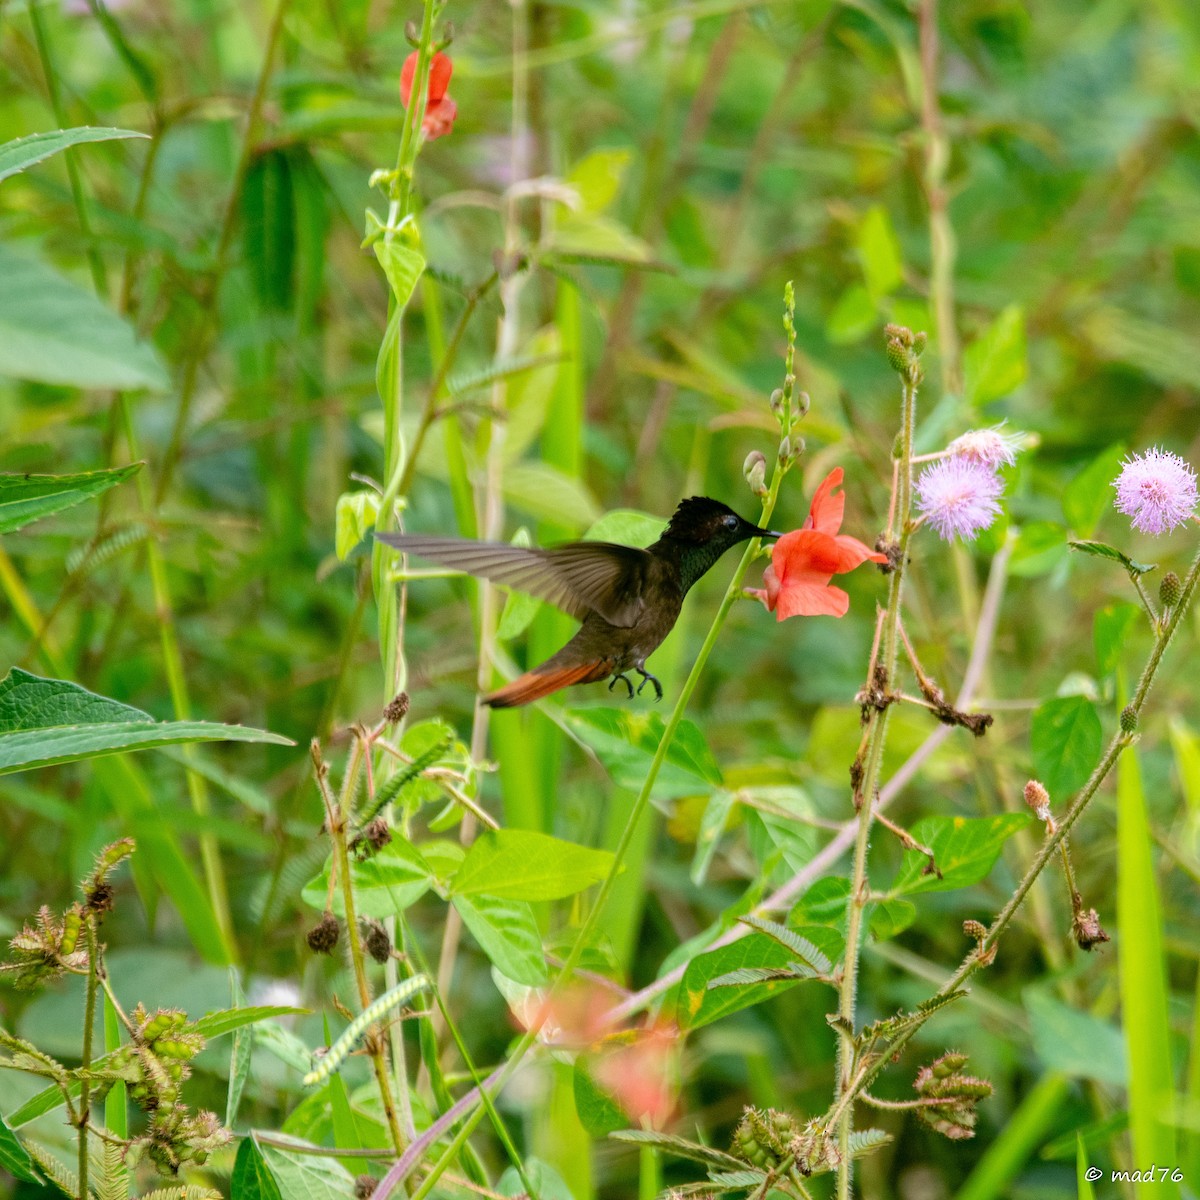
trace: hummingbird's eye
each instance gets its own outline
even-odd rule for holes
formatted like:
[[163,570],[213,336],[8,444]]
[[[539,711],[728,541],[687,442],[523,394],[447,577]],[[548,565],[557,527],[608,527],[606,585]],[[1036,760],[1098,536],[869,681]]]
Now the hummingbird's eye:
[[736,529],[739,523],[737,516],[733,514],[730,514],[723,518],[723,524],[730,529]]

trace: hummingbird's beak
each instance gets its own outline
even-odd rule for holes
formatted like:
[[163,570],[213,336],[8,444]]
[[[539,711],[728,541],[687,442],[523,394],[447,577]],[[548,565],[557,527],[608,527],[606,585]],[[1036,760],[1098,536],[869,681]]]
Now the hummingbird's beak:
[[778,531],[773,531],[756,528],[755,535],[761,539],[779,539],[785,534]]

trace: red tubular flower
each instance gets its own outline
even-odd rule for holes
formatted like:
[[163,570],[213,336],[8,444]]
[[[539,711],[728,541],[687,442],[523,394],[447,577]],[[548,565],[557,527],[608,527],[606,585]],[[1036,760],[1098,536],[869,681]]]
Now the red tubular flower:
[[837,467],[822,482],[814,495],[808,517],[801,529],[784,535],[774,543],[771,564],[764,573],[765,588],[752,591],[780,621],[795,616],[829,615],[841,618],[848,611],[849,598],[846,592],[829,584],[833,576],[851,571],[866,561],[887,563],[886,555],[872,552],[862,541],[839,533],[845,509],[845,493],[834,491],[842,485],[843,471]]
[[[446,55],[438,51],[430,59],[426,109],[422,124],[424,135],[431,140],[451,132],[457,113],[457,106],[447,93],[453,69],[452,60]],[[405,108],[409,105],[418,59],[418,53],[413,51],[404,62],[400,78],[400,98]]]

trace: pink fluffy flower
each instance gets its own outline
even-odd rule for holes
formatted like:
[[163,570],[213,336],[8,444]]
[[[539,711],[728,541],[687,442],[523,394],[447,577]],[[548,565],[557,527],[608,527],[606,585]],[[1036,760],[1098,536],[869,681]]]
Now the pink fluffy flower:
[[1016,452],[1020,447],[1023,439],[1021,434],[1005,433],[998,427],[970,431],[956,438],[948,448],[951,454],[968,461],[994,470],[1003,465],[1014,465]]
[[916,481],[917,506],[942,539],[949,542],[956,536],[972,541],[980,531],[989,527],[1001,510],[997,501],[1003,490],[1003,482],[993,469],[968,457],[958,456],[939,460],[924,471]]
[[1197,485],[1195,472],[1183,458],[1169,452],[1154,448],[1126,460],[1117,479],[1113,481],[1116,491],[1115,508],[1131,518],[1134,529],[1154,535],[1160,535],[1185,522],[1192,516],[1197,504]]

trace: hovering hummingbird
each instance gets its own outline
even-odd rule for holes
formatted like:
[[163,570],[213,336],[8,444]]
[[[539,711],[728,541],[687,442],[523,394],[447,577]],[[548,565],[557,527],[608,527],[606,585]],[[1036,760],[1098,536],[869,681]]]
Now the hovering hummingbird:
[[686,592],[734,545],[751,538],[777,538],[783,535],[757,527],[721,503],[705,496],[682,500],[659,540],[645,549],[598,541],[574,542],[548,548],[526,548],[503,543],[421,535],[380,533],[375,536],[389,546],[538,597],[584,622],[573,638],[551,658],[485,698],[484,703],[497,708],[524,705],[568,686],[611,678],[610,688],[623,681],[631,699],[636,691],[626,672],[633,670],[642,678],[636,693],[652,683],[658,700],[664,695],[659,681],[645,669],[645,661],[675,626]]

